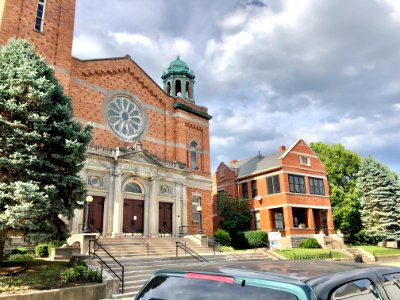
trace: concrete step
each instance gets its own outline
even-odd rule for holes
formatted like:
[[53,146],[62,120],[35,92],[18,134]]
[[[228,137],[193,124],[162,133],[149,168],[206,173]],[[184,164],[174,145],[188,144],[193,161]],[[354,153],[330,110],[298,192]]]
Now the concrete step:
[[[194,239],[179,239],[172,237],[160,237],[146,238],[145,241],[148,245],[143,244],[143,239],[136,237],[127,237],[123,238],[104,238],[100,239],[101,245],[124,266],[124,273],[125,283],[123,295],[112,295],[116,299],[122,299],[125,297],[133,298],[143,285],[154,272],[161,269],[181,267],[187,267],[196,266],[208,263],[201,263],[189,254],[185,253],[183,249],[178,249],[178,257],[176,257],[176,241],[184,242],[191,249],[206,259],[210,262],[244,259],[272,259],[262,251],[253,252],[255,251],[240,252],[235,256],[228,253],[215,252],[210,248],[202,246]],[[121,271],[121,267],[114,261],[108,257],[100,247],[96,252],[118,275]],[[106,268],[103,269],[113,277],[116,277]]]

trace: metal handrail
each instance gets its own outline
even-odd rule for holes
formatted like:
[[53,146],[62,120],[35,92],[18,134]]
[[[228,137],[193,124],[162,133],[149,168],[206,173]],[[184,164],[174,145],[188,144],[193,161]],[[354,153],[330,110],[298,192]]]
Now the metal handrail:
[[[121,293],[123,294],[124,292],[124,266],[111,255],[102,245],[97,242],[97,240],[89,240],[89,254],[93,254],[93,258],[97,257],[102,263],[104,265],[121,281],[122,287]],[[95,252],[100,248],[111,258],[121,267],[121,277],[117,275],[115,271],[99,256]],[[92,247],[91,246],[93,243],[93,251],[91,251]],[[97,250],[96,248],[97,245]]]
[[186,235],[185,234],[183,231],[183,228],[189,228],[189,226],[179,226],[179,237]]
[[201,262],[208,262],[208,260],[197,253],[188,247],[187,246],[185,241],[185,243],[178,241],[176,241],[176,257],[178,257],[178,248],[180,248],[184,250],[186,254],[187,253],[189,254],[193,257],[197,259]]
[[[141,242],[146,245],[147,251],[147,256],[149,256],[149,242],[145,239],[144,239],[142,235],[139,234],[131,228],[127,226],[123,226],[124,230],[126,230],[130,233],[131,233],[132,236],[139,237]],[[126,236],[126,233],[125,234]]]
[[167,234],[172,237],[175,236],[174,234],[165,228],[167,227],[161,227],[161,232],[159,232],[159,236],[165,236]]

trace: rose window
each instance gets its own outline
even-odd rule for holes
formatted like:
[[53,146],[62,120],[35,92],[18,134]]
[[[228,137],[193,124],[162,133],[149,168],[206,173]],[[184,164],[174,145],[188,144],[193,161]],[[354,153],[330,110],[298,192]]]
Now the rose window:
[[113,130],[120,136],[126,140],[130,140],[140,135],[144,128],[144,118],[142,112],[136,103],[135,103],[129,99],[123,97],[119,97],[112,100],[108,106],[107,115],[109,123]]

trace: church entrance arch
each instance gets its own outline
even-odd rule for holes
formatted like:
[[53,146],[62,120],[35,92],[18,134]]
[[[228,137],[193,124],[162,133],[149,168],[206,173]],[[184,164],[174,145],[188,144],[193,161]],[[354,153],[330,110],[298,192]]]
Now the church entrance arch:
[[126,199],[124,199],[123,223],[123,232],[129,232],[129,228],[130,229],[138,233],[143,233],[144,217],[144,201],[140,200]]
[[164,202],[159,202],[159,232],[162,233],[168,232],[172,233],[172,203]]

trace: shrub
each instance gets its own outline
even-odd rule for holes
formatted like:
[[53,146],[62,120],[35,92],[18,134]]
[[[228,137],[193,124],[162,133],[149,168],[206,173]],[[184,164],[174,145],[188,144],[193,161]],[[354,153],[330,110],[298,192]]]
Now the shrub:
[[302,248],[321,248],[321,246],[315,238],[308,238],[302,241],[301,240],[299,247]]
[[251,248],[245,236],[244,231],[239,231],[232,235],[232,246],[236,249],[246,249]]
[[17,262],[29,261],[33,260],[33,259],[32,255],[28,254],[22,254],[18,253],[10,256],[8,260],[11,261],[15,261],[13,262],[19,261]]
[[19,248],[12,249],[11,251],[11,255],[20,254],[29,254],[29,252],[27,248],[23,247],[19,247]]
[[76,282],[101,282],[101,275],[98,271],[94,270],[91,269],[84,264],[80,263],[64,271],[61,276],[62,280],[65,283]]
[[49,255],[49,249],[48,244],[38,244],[35,249],[35,253],[37,257],[48,257]]
[[53,241],[49,243],[48,244],[48,250],[49,254],[51,253],[51,249],[60,247],[66,243],[66,241]]
[[268,240],[268,236],[267,233],[261,230],[257,230],[253,231],[248,231],[244,232],[245,237],[249,245],[255,247],[261,247],[266,245]]
[[225,246],[230,246],[232,241],[232,240],[228,232],[222,229],[217,229],[219,230],[215,231],[214,236],[216,240],[220,245]]

